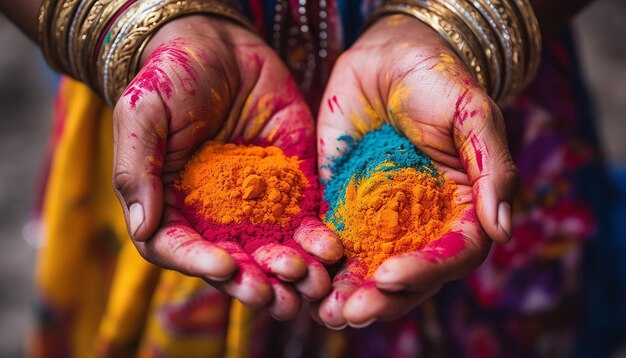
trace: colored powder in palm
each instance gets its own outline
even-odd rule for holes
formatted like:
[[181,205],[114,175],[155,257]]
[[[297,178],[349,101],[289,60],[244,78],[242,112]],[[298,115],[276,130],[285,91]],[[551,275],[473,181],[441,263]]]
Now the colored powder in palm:
[[367,276],[371,276],[382,262],[389,257],[418,250],[450,230],[452,222],[458,217],[461,209],[454,204],[455,185],[444,178],[434,166],[429,157],[422,153],[406,138],[400,135],[389,125],[383,125],[379,129],[369,132],[359,141],[349,136],[338,138],[346,143],[346,148],[342,155],[335,159],[329,167],[333,174],[331,180],[325,181],[324,198],[329,207],[324,217],[326,224],[338,234],[349,258],[356,258],[367,266]]
[[314,191],[310,186],[310,180],[301,169],[302,161],[295,156],[288,157],[279,147],[267,146],[226,144],[217,142],[207,142],[197,152],[186,165],[176,186],[182,194],[180,199],[179,208],[195,229],[206,238],[214,241],[225,240],[238,241],[248,253],[270,242],[281,242],[292,236],[298,222],[305,216],[314,216],[316,207]]

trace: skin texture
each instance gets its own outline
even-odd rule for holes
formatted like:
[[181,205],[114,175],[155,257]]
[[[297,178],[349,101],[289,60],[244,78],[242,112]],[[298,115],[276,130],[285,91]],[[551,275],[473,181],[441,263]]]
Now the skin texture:
[[171,22],[160,30],[147,46],[142,69],[116,104],[114,115],[115,162],[113,183],[124,212],[130,234],[138,250],[147,260],[160,266],[201,278],[252,308],[266,307],[276,319],[292,318],[300,309],[301,297],[313,300],[326,296],[330,286],[330,279],[321,262],[334,262],[342,256],[342,249],[336,237],[316,218],[306,218],[291,242],[269,244],[253,252],[247,252],[236,242],[213,242],[201,237],[175,208],[176,199],[171,185],[199,145],[210,139],[262,142],[274,145],[303,159],[308,166],[315,167],[315,130],[311,113],[284,65],[265,43],[253,33],[227,21],[216,18],[193,16]]
[[381,19],[363,34],[356,44],[343,55],[334,68],[320,108],[318,124],[320,176],[325,180],[333,177],[326,164],[341,152],[344,143],[336,139],[345,134],[358,137],[384,123],[390,123],[423,152],[437,162],[437,166],[447,178],[457,184],[456,202],[465,207],[461,219],[454,223],[450,232],[419,251],[389,259],[377,270],[372,281],[364,281],[364,270],[360,262],[349,260],[334,278],[333,291],[313,312],[314,317],[329,327],[340,328],[346,325],[361,327],[379,319],[391,319],[404,314],[438,291],[444,283],[464,276],[482,262],[489,251],[491,238],[499,242],[509,241],[511,227],[511,201],[517,181],[517,171],[507,147],[503,118],[499,109],[475,81],[445,41],[426,25],[406,15],[395,15]]

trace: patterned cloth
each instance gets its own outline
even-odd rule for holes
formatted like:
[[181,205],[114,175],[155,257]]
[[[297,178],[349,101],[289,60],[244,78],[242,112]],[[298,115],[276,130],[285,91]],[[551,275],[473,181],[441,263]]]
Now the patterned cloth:
[[[512,244],[494,247],[485,263],[464,279],[448,284],[441,292],[404,317],[394,322],[378,323],[361,330],[330,331],[311,321],[305,309],[297,319],[284,323],[275,322],[266,313],[253,313],[200,280],[150,265],[139,256],[126,233],[123,217],[111,188],[112,138],[111,111],[85,86],[66,78],[61,83],[55,112],[54,155],[48,180],[43,215],[47,239],[40,255],[36,277],[38,296],[36,303],[37,321],[29,350],[36,355],[89,357],[160,356],[200,357],[279,356],[333,357],[348,356],[385,357],[426,356],[571,356],[576,329],[581,320],[581,258],[585,241],[596,232],[594,207],[599,206],[606,189],[598,148],[570,37],[566,35],[545,41],[543,61],[535,81],[505,113],[511,150],[521,173],[521,191],[516,201]],[[296,10],[302,0],[272,1],[250,0],[241,4],[259,30],[281,54],[315,107],[331,68],[342,49],[357,37],[363,19],[377,5],[377,1],[305,1],[308,36],[302,32],[301,14]],[[274,28],[277,6],[289,3],[291,11],[281,13],[281,28]]]

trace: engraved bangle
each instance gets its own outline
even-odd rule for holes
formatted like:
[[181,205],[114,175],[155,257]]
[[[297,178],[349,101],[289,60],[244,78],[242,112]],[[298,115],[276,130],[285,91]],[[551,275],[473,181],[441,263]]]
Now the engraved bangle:
[[51,50],[52,45],[50,37],[50,33],[52,25],[53,13],[57,5],[57,1],[51,0],[43,0],[40,7],[38,17],[38,39],[44,58],[51,68],[57,71],[62,71],[62,68],[60,64],[54,56]]
[[147,0],[141,4],[140,8],[128,23],[123,27],[115,38],[111,38],[112,44],[106,53],[102,52],[99,57],[99,70],[102,74],[102,87],[106,102],[112,104],[120,97],[124,89],[135,75],[136,68],[132,64],[137,64],[141,55],[140,51],[149,40],[151,36],[159,27],[172,20],[182,16],[194,14],[206,14],[220,16],[231,20],[247,28],[252,29],[246,18],[231,5],[227,5],[223,2],[195,0]]
[[494,100],[499,103],[503,104],[509,101],[514,95],[518,93],[522,85],[525,68],[525,60],[522,36],[513,11],[506,0],[502,1],[498,0],[473,0],[472,3],[488,22],[498,37],[503,49],[505,74],[504,72],[502,91]]
[[522,19],[526,45],[526,63],[527,63],[524,83],[522,84],[525,86],[534,78],[538,69],[541,59],[541,35],[537,18],[529,1],[527,0],[511,0],[513,6],[518,13],[518,17]]
[[51,33],[57,60],[58,60],[64,70],[71,73],[70,68],[68,52],[68,41],[70,26],[76,10],[81,1],[82,0],[64,0],[57,5],[57,9],[53,23],[54,27],[52,33]]
[[86,78],[92,86],[98,93],[102,93],[102,87],[98,80],[96,63],[98,52],[98,48],[104,40],[105,31],[112,26],[115,18],[120,16],[121,13],[135,2],[134,0],[114,0],[109,1],[100,8],[93,8],[92,12],[100,10],[98,14],[91,18],[92,22],[91,25],[87,24],[82,25],[87,40],[81,56],[82,63],[81,67],[83,72],[83,78]]
[[82,50],[85,46],[86,36],[81,36],[79,32],[87,18],[91,10],[98,0],[82,0],[77,8],[74,16],[70,24],[69,33],[67,43],[67,51],[69,59],[69,70],[75,77],[83,79],[80,74],[81,73],[80,68],[82,63],[81,58]]
[[460,18],[474,35],[480,43],[481,47],[480,52],[483,50],[490,81],[488,91],[492,98],[498,97],[501,90],[502,82],[502,66],[503,60],[501,51],[496,36],[486,21],[476,9],[468,1],[444,0],[437,0]]

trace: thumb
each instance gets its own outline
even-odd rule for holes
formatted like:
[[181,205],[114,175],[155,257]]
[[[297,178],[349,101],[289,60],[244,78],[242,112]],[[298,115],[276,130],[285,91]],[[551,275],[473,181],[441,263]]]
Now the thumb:
[[481,91],[472,95],[466,90],[465,95],[461,95],[454,116],[454,140],[471,183],[476,207],[477,215],[484,230],[494,241],[504,243],[510,239],[512,228],[512,202],[518,182],[518,172],[508,148],[503,116],[496,104],[485,94]]
[[160,222],[163,208],[163,185],[161,180],[167,133],[167,112],[163,104],[159,101],[147,98],[135,105],[123,98],[118,101],[114,113],[114,154],[113,183],[114,189],[123,209],[128,231],[131,237],[137,241],[144,241],[149,239],[156,230]]

